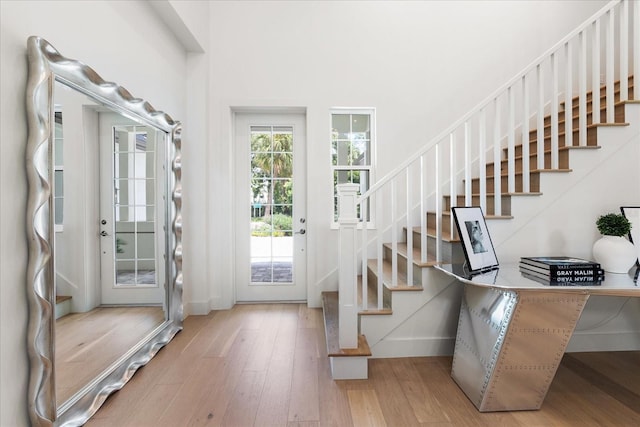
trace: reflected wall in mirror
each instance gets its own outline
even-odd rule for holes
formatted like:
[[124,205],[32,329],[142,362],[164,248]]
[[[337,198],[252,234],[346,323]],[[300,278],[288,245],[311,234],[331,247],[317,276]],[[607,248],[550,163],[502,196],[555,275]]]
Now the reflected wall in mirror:
[[110,393],[121,388],[139,367],[143,365],[182,328],[180,124],[142,100],[134,98],[122,87],[105,81],[86,65],[63,57],[45,40],[32,36],[28,41],[29,73],[27,100],[29,131],[27,146],[27,171],[29,182],[28,216],[29,260],[27,282],[30,312],[28,346],[30,361],[29,405],[31,421],[33,425],[81,425],[98,409]]

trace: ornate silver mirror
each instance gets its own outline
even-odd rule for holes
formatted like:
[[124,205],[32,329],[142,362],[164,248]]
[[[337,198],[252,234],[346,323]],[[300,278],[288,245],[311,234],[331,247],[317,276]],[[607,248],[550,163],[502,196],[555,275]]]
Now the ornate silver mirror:
[[123,387],[139,367],[145,364],[182,328],[181,217],[180,124],[116,84],[104,81],[94,70],[82,63],[64,57],[42,38],[30,37],[28,41],[29,74],[26,97],[28,124],[26,163],[29,188],[27,229],[29,244],[27,287],[29,306],[28,349],[30,361],[29,408],[32,425],[82,425],[93,415],[111,393]]

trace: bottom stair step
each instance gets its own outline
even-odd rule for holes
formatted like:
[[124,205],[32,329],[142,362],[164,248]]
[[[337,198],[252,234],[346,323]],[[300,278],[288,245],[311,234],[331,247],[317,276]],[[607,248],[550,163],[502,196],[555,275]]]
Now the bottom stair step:
[[56,295],[55,315],[55,319],[58,319],[64,316],[69,314],[71,311],[71,304],[72,296],[64,296]]
[[329,357],[366,357],[371,356],[371,351],[364,335],[358,335],[358,348],[352,349],[341,349],[339,345],[339,299],[337,291],[327,291],[322,293],[322,301],[326,340],[327,346],[327,352]]

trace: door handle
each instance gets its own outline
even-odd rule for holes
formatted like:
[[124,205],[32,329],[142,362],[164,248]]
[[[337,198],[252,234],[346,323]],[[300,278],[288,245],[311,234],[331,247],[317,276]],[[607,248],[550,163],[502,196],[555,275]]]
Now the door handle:
[[295,234],[299,234],[303,235],[306,234],[306,230],[304,229],[300,229],[300,230],[294,233]]

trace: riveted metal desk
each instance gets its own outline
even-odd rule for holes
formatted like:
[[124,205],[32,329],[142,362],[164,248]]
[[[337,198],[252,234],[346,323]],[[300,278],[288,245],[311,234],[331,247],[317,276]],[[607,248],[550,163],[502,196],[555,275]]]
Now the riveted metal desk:
[[601,286],[550,286],[524,277],[520,272],[517,263],[502,266],[498,269],[471,276],[465,273],[462,265],[448,264],[435,267],[441,271],[456,278],[464,284],[464,289],[452,366],[452,377],[480,412],[524,410],[535,410],[540,408],[589,296],[596,295],[640,297],[640,288],[634,281],[632,275],[607,273]]

